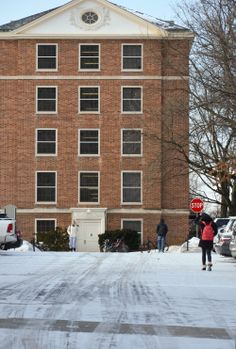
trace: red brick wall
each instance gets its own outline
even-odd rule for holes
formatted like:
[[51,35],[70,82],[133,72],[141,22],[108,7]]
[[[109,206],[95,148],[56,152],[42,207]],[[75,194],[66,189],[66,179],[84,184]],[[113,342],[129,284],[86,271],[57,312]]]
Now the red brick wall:
[[[187,94],[188,82],[184,80],[174,80],[164,81],[155,79],[127,80],[114,79],[88,80],[59,79],[50,81],[31,79],[30,76],[129,76],[179,76],[188,74],[188,57],[189,41],[173,40],[117,40],[81,41],[101,44],[101,72],[78,72],[78,50],[79,40],[0,40],[0,76],[28,76],[30,79],[8,80],[0,80],[0,111],[1,115],[0,134],[0,161],[1,165],[0,176],[0,207],[10,203],[20,208],[35,208],[35,171],[51,170],[57,172],[57,208],[77,207],[78,203],[78,171],[85,170],[100,171],[101,179],[100,194],[100,207],[121,208],[121,170],[143,170],[143,208],[152,209],[183,209],[188,207],[188,178],[187,169],[183,162],[176,159],[176,152],[164,142],[171,134],[187,148],[188,124],[188,98]],[[140,158],[122,158],[120,154],[120,128],[133,128],[131,127],[144,129],[144,156]],[[121,72],[121,43],[144,43],[144,71],[137,73],[129,73]],[[35,128],[58,128],[58,157],[35,157]],[[36,72],[36,43],[58,43],[59,51],[59,72]],[[78,115],[78,89],[80,85],[100,86],[101,96],[100,115]],[[78,128],[92,128],[100,128],[100,158],[78,158]],[[36,115],[35,108],[36,86],[58,86],[58,115]],[[121,115],[121,86],[136,86],[143,86],[143,115]],[[186,230],[186,217],[174,217],[168,217],[174,237],[178,240],[179,231]],[[145,236],[154,229],[159,217],[145,216]],[[30,219],[19,218],[28,235],[34,224],[34,216],[29,215]],[[68,217],[58,218],[62,225],[67,223]],[[113,219],[109,217],[109,226],[117,225]],[[179,222],[175,230],[175,219]],[[178,227],[183,224],[183,229]]]

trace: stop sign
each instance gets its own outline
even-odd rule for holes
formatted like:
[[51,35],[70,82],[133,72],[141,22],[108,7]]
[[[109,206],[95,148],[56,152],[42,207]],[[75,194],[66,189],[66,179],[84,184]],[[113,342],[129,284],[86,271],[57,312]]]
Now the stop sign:
[[204,202],[199,198],[196,198],[192,199],[192,200],[190,204],[190,207],[193,212],[199,213],[203,210],[204,206]]

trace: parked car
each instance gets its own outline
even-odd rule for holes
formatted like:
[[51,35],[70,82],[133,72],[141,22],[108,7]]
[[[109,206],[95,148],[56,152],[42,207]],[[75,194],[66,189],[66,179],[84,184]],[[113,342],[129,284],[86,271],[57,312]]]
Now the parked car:
[[229,247],[231,252],[232,257],[236,258],[236,219],[233,225],[233,232]]
[[220,230],[218,234],[216,236],[214,240],[214,249],[216,252],[216,253],[227,256],[231,256],[230,246],[230,242],[232,238],[233,234],[233,228],[236,221],[236,217],[229,217],[229,219],[228,223],[225,228],[221,229]]
[[7,250],[11,248],[15,248],[21,246],[21,245],[23,241],[21,238],[21,232],[16,230],[16,222],[15,220],[10,218],[4,213],[0,212],[0,249]]
[[222,217],[218,218],[215,218],[214,221],[216,223],[218,231],[223,228],[226,227],[226,226],[228,223],[230,219],[229,217],[227,218],[228,217],[223,218]]

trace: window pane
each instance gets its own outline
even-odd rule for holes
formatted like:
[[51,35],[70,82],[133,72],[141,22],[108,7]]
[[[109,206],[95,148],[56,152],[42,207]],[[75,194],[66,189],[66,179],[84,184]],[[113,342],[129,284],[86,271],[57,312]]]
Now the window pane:
[[98,56],[99,54],[99,45],[81,45],[80,48],[80,53],[82,57],[85,56],[87,57],[92,56]]
[[56,131],[54,130],[39,130],[37,131],[38,137],[38,141],[55,141],[56,139]]
[[81,69],[98,69],[99,67],[98,58],[92,58],[86,59],[88,58],[82,58],[81,61]]
[[142,51],[141,49],[141,45],[124,45],[123,48],[123,55],[126,56],[141,56]]
[[38,188],[37,191],[37,201],[48,202],[55,202],[55,188],[50,188],[51,187],[47,188]]
[[127,141],[131,142],[133,141],[140,142],[141,140],[141,131],[139,130],[124,130],[123,133],[123,141],[125,142],[129,142]]
[[38,58],[38,69],[56,69],[56,58]]
[[37,148],[37,153],[40,154],[55,154],[56,152],[56,144],[54,143],[50,143],[44,142],[46,143],[38,143]]
[[123,187],[140,187],[141,185],[141,177],[140,173],[123,173]]
[[126,220],[128,221],[123,221],[123,229],[129,229],[137,232],[141,232],[141,221],[130,221]]
[[94,155],[98,154],[98,144],[96,143],[81,143],[80,146],[80,154],[88,155],[89,154]]
[[98,88],[81,88],[80,91],[80,98],[83,99],[98,99]]
[[124,143],[123,146],[123,154],[141,154],[141,144],[139,143]]
[[81,130],[80,133],[80,140],[86,142],[84,141],[88,142],[92,142],[90,141],[97,142],[98,140],[98,131],[96,130]]
[[41,232],[42,233],[51,231],[55,230],[55,221],[53,220],[37,220],[37,224],[36,229],[37,233]]
[[140,99],[141,97],[141,88],[123,88],[123,98],[132,99],[136,98]]
[[123,103],[123,111],[130,112],[140,112],[141,110],[141,101],[139,100],[124,100]]
[[81,173],[80,176],[80,186],[98,187],[98,174],[96,173]]
[[124,188],[123,191],[123,202],[141,202],[141,191],[138,187],[137,189],[131,188]]
[[97,112],[98,110],[98,100],[81,100],[80,103],[80,111],[86,111]]
[[123,59],[123,68],[126,69],[140,69],[142,68],[141,63],[141,58],[127,58],[127,57]]
[[55,186],[55,176],[56,174],[52,172],[44,172],[42,173],[37,173],[37,186]]
[[55,99],[56,97],[56,88],[52,87],[53,88],[48,87],[50,88],[38,88],[38,98],[41,99]]
[[85,188],[81,188],[80,191],[80,201],[83,202],[98,202],[98,189]]
[[38,45],[38,56],[56,56],[56,45]]
[[38,111],[52,112],[56,111],[56,101],[54,100],[38,100]]

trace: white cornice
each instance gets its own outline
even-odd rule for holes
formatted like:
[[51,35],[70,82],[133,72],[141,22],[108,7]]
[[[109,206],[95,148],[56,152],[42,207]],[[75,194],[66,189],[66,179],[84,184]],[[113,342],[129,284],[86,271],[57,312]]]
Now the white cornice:
[[[102,208],[98,208],[97,211],[106,211],[107,214],[138,214],[142,215],[147,214],[155,214],[162,215],[160,214],[173,215],[189,215],[189,210],[187,209],[153,209],[131,208],[112,209]],[[69,208],[65,209],[53,208],[34,208],[30,209],[17,209],[17,214],[71,214],[73,211],[78,210],[85,211],[88,209],[86,208]]]
[[52,75],[54,76],[48,75],[26,75],[6,76],[2,76],[4,75],[0,76],[0,80],[163,80],[167,81],[174,80],[188,80],[190,76],[148,76],[131,75],[125,76],[85,76],[87,75],[79,76],[62,76]]

